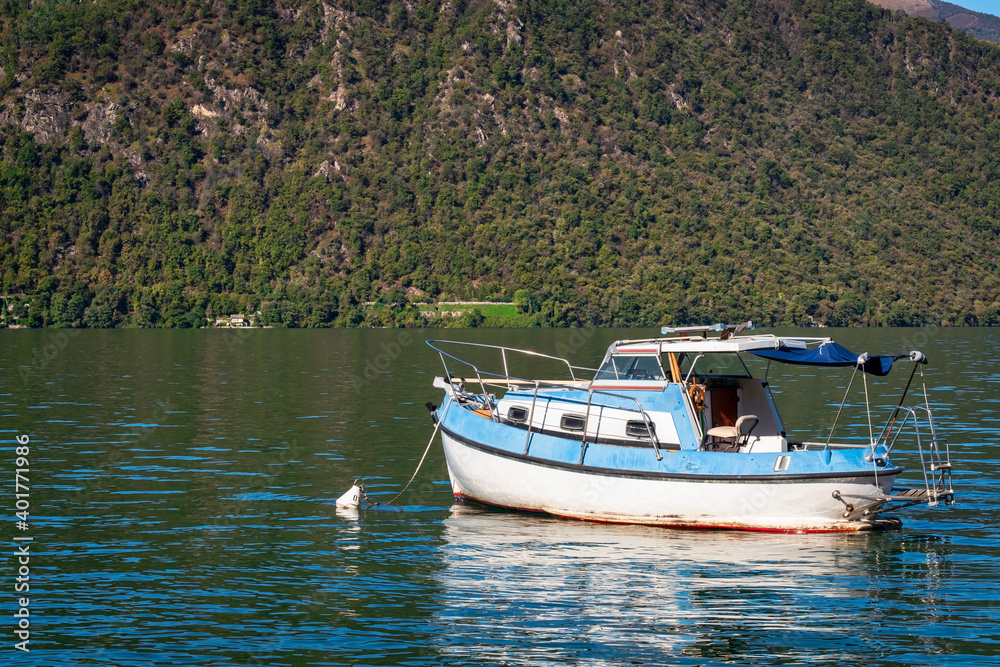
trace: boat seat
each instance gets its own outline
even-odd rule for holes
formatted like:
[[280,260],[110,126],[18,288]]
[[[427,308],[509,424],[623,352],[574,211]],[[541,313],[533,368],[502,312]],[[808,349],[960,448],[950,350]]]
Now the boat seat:
[[746,444],[752,431],[756,427],[759,422],[759,418],[755,415],[744,415],[738,418],[734,426],[718,426],[708,430],[707,435],[716,440],[729,440],[736,449]]

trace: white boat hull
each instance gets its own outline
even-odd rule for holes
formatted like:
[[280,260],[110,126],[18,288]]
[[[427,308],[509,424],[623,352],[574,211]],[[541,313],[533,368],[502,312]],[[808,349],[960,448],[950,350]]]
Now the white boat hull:
[[[848,520],[844,518],[846,502],[835,498],[835,491],[845,496],[873,496],[891,491],[895,475],[881,475],[876,482],[871,476],[761,481],[731,480],[657,479],[601,474],[583,469],[574,470],[532,462],[515,456],[503,456],[465,443],[445,430],[441,434],[455,497],[506,508],[540,512],[576,519],[685,528],[721,528],[789,532],[858,531],[899,527],[897,519]],[[873,501],[858,500],[853,509],[860,510]]]

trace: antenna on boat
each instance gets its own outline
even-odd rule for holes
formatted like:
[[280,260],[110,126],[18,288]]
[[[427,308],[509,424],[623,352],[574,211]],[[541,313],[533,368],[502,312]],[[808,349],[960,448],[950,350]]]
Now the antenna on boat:
[[732,334],[754,329],[753,321],[748,321],[743,323],[726,325],[721,323],[710,325],[686,327],[661,327],[661,335],[676,334],[683,336],[691,334],[700,334],[702,338],[707,338],[707,334],[711,332],[716,332],[721,333],[720,339],[725,340],[732,336]]

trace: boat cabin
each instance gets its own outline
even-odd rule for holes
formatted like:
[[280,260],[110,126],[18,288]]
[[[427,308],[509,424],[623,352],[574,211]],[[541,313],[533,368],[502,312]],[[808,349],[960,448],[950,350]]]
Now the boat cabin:
[[[771,336],[760,336],[755,342],[744,336],[737,340],[709,340],[700,336],[688,335],[678,338],[655,339],[648,341],[620,341],[610,347],[590,386],[592,390],[615,392],[635,392],[664,391],[673,386],[687,395],[691,410],[689,416],[697,428],[700,449],[716,451],[777,452],[787,451],[788,446],[783,423],[766,384],[752,375],[739,353],[757,348],[774,349],[776,340]],[[651,414],[653,421],[657,421],[657,415]]]

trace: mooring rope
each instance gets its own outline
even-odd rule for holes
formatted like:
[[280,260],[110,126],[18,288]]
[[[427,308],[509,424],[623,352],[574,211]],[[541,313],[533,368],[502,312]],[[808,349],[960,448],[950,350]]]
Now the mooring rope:
[[433,433],[413,474],[402,490],[392,499],[385,503],[385,505],[390,505],[396,501],[410,486],[418,474],[426,458],[443,421],[444,417],[453,402],[451,399],[445,408],[441,416],[437,419]]
[[390,505],[396,501],[409,487],[416,477],[426,457],[439,429],[441,421],[438,420],[433,433],[418,464],[418,465],[410,479],[399,493],[385,504]]

